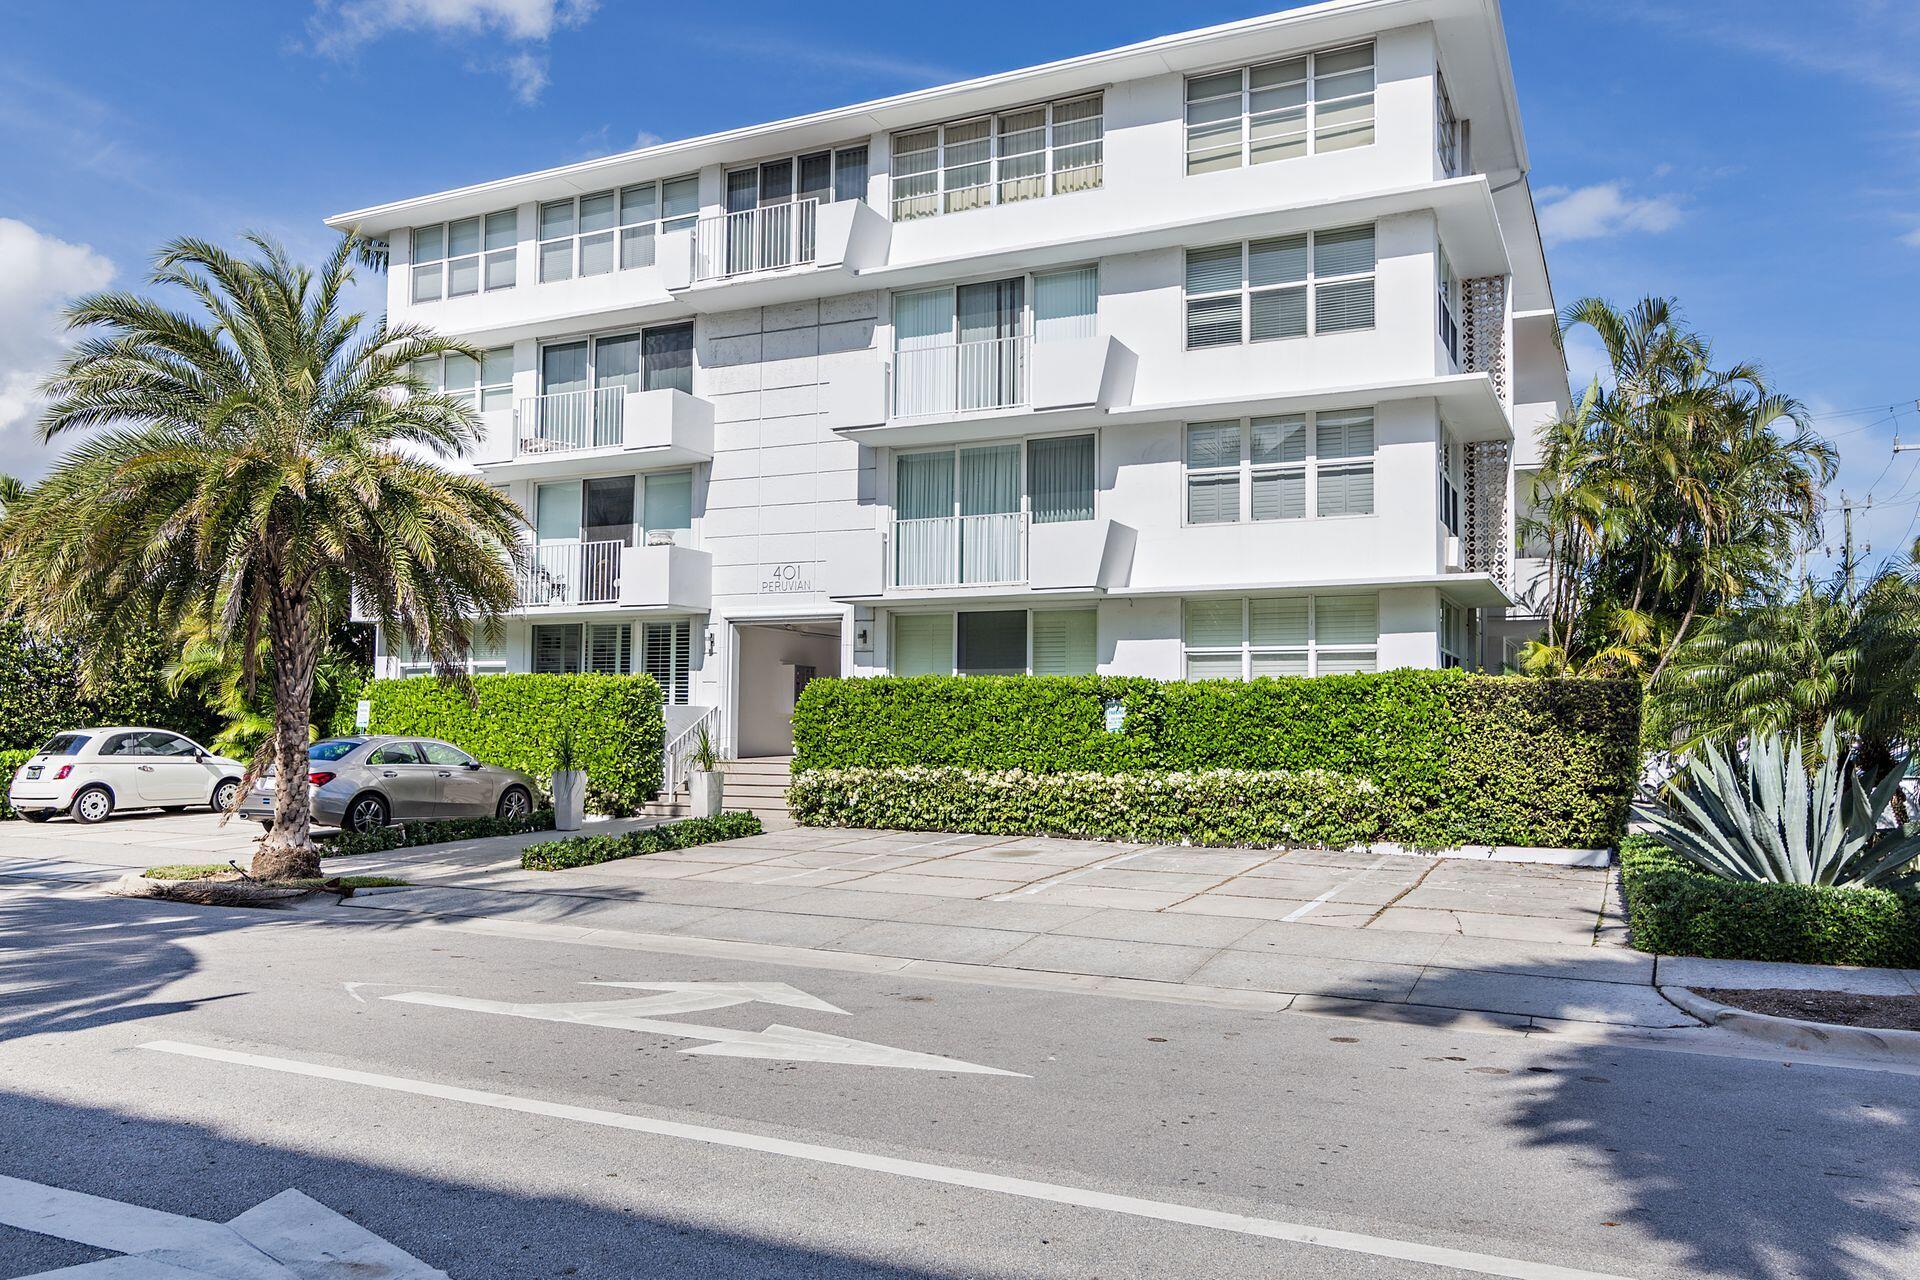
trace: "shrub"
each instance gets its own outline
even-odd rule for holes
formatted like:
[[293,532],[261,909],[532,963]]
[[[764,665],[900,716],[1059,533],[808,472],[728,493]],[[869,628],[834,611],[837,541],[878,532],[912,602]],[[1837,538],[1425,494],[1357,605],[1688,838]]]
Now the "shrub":
[[659,685],[649,676],[517,674],[472,677],[472,700],[458,685],[429,678],[374,680],[368,687],[372,732],[429,736],[449,741],[487,762],[521,771],[546,781],[552,776],[554,743],[570,728],[583,766],[589,772],[588,804],[597,811],[617,815],[631,814],[656,796],[661,776],[664,735],[663,699]]
[[0,750],[0,821],[17,817],[7,800],[6,791],[10,784],[13,776],[34,752],[32,748],[18,750]]
[[1885,889],[1851,886],[1809,885],[1726,880],[1703,872],[1652,837],[1631,835],[1621,842],[1622,880],[1634,947],[1644,951],[1705,958],[1920,968],[1920,905]]
[[1201,845],[1359,844],[1378,838],[1385,822],[1384,798],[1372,783],[1322,771],[1257,771],[1224,769],[1161,773],[1036,773],[908,766],[879,769],[814,770],[799,775],[789,792],[789,806],[798,820],[810,825],[1082,837],[1155,843],[1186,842]]
[[17,620],[0,620],[0,749],[35,749],[58,731],[97,725],[150,725],[176,731],[206,745],[221,727],[221,717],[210,707],[196,683],[175,691],[168,687],[165,668],[180,657],[180,649],[163,627],[132,632],[117,651],[100,655],[90,687],[82,688],[82,655],[78,646],[61,639],[38,636]]
[[319,839],[322,855],[328,857],[375,853],[396,849],[554,830],[555,816],[553,809],[539,809],[524,818],[510,820],[488,817],[442,821],[417,821],[390,825],[368,833],[343,832]]
[[552,871],[598,864],[653,853],[757,835],[763,830],[760,820],[750,813],[732,812],[709,818],[689,819],[616,835],[575,837],[533,845],[523,851],[521,860],[523,869]]
[[[1639,690],[1636,683],[1478,676],[1463,673],[1401,670],[1377,674],[1240,681],[1165,682],[1135,677],[891,677],[810,681],[793,715],[796,774],[825,769],[921,767],[1059,774],[1142,774],[1205,770],[1324,771],[1374,782],[1385,812],[1384,839],[1425,848],[1472,842],[1593,848],[1614,843],[1623,828],[1637,773]],[[1126,711],[1122,732],[1104,731],[1104,709],[1111,700]]]

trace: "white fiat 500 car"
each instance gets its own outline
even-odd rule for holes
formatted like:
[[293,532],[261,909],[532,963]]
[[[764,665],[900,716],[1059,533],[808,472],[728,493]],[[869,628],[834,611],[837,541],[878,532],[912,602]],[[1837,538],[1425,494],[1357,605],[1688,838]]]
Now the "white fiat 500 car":
[[8,793],[9,804],[28,821],[43,822],[65,811],[84,824],[100,823],[118,810],[152,808],[175,811],[202,804],[222,813],[232,804],[245,769],[238,761],[215,755],[189,739],[167,730],[139,727],[85,728],[56,734],[14,774]]

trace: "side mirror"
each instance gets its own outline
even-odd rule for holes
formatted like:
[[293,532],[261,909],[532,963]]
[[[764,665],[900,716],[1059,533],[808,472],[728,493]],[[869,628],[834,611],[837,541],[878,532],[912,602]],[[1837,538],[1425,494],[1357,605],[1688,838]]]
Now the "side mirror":
[[482,763],[476,760],[468,760],[464,767],[470,771],[478,771],[483,767]]
[[204,750],[196,749],[193,757],[196,763],[204,763],[208,757]]

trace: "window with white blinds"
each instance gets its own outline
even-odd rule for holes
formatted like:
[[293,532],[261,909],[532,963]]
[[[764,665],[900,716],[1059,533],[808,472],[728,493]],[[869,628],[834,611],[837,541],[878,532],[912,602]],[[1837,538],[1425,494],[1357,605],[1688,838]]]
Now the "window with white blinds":
[[1191,525],[1298,519],[1314,516],[1369,515],[1374,511],[1373,479],[1375,445],[1373,411],[1364,408],[1190,424],[1186,429],[1186,523]]
[[542,203],[537,213],[539,277],[543,283],[654,265],[658,234],[694,224],[699,212],[698,177],[691,175]]
[[1084,675],[1097,671],[1097,612],[1092,609],[1013,610],[894,614],[892,672],[896,675]]
[[1036,343],[1096,337],[1098,289],[1097,267],[1087,267],[1036,274],[1033,278],[1033,332]]
[[582,670],[582,625],[577,624],[539,624],[531,628],[532,671],[537,674],[579,674]]
[[951,675],[954,669],[954,615],[950,613],[933,614],[896,614],[893,621],[894,640],[893,673],[900,676]]
[[1368,329],[1375,325],[1375,236],[1372,224],[1188,250],[1185,286],[1187,347],[1192,349]]
[[1378,597],[1374,595],[1324,595],[1266,598],[1197,599],[1186,602],[1184,632],[1188,680],[1344,674],[1377,669]]
[[1300,55],[1270,63],[1188,77],[1185,88],[1187,173],[1200,174],[1370,145],[1375,139],[1375,84],[1374,46],[1369,43]]
[[595,624],[586,625],[585,669],[596,674],[623,675],[633,674],[632,633],[630,624],[623,623],[609,624]]
[[896,222],[1102,186],[1104,137],[1103,96],[1097,94],[894,134],[892,142],[892,214]]
[[653,677],[662,688],[665,702],[675,705],[685,705],[689,702],[692,648],[691,621],[684,620],[642,623],[642,660],[645,673]]
[[508,288],[516,283],[518,210],[507,209],[480,216],[411,229],[411,301],[420,303]]
[[1097,667],[1097,611],[1088,610],[1035,610],[1031,616],[1032,653],[1031,668],[1033,675],[1054,676],[1093,674]]

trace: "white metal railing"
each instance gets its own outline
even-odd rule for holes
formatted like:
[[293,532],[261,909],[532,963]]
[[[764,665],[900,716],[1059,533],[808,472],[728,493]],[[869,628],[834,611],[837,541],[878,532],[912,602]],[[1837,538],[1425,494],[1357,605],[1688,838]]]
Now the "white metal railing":
[[618,384],[520,399],[516,411],[517,452],[524,454],[552,453],[613,446],[622,443],[626,387]]
[[528,548],[528,560],[520,575],[519,602],[521,607],[613,603],[619,600],[621,554],[625,546],[623,542],[566,540],[537,543]]
[[701,730],[705,728],[711,740],[718,737],[718,707],[703,708],[693,721],[667,743],[663,752],[663,769],[661,791],[663,797],[669,798],[688,787],[688,777],[698,745]]
[[1025,580],[1026,519],[1021,512],[895,520],[892,535],[894,585],[900,587],[1013,584]]
[[695,225],[693,241],[693,279],[701,281],[810,264],[816,259],[817,197],[700,218]]
[[1025,335],[895,351],[893,414],[898,418],[1014,407],[1028,403],[1029,340]]

